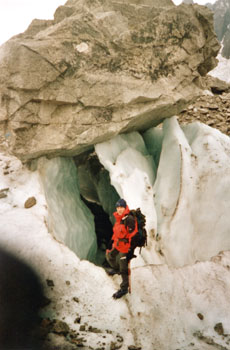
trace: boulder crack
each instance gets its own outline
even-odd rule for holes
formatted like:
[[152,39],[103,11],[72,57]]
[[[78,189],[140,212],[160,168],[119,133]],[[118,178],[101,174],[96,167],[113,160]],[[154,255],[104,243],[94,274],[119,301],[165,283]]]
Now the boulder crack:
[[21,45],[27,49],[40,57],[44,60],[56,70],[60,75],[60,76],[64,73],[62,72],[51,62],[45,57],[35,50],[34,50],[28,46],[24,44]]

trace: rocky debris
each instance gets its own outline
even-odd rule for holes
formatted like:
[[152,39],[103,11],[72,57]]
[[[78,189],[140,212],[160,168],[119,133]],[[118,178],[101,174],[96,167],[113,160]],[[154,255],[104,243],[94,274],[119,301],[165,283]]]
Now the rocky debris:
[[211,346],[212,347],[207,347],[208,349],[210,348],[223,350],[227,350],[229,349],[229,345],[230,335],[228,334],[221,334],[217,333],[222,337],[219,337],[219,339],[216,339],[216,337],[214,337],[207,335],[204,334],[200,331],[194,332],[194,337],[200,340],[203,348],[203,344],[206,344]]
[[89,326],[88,329],[89,332],[97,333],[101,333],[101,330],[96,328],[96,327]]
[[69,326],[65,322],[58,320],[53,320],[52,324],[52,328],[51,328],[53,333],[61,334],[66,335],[68,334],[70,330]]
[[75,350],[79,348],[84,349],[90,350],[89,349],[88,347],[84,347],[84,345],[82,342],[78,341],[74,342],[75,341],[71,342],[64,336],[53,333],[49,333],[46,338],[43,345],[41,350]]
[[73,297],[73,301],[77,302],[78,304],[79,302],[79,298],[75,297]]
[[224,92],[230,92],[230,84],[224,81],[219,79],[220,78],[213,77],[209,75],[207,75],[204,80],[204,83],[209,90],[214,94],[221,94]]
[[111,342],[110,346],[110,350],[116,350],[121,348],[121,344],[118,344],[114,342]]
[[203,320],[204,318],[204,316],[200,313],[197,314],[197,315],[200,320]]
[[218,323],[214,326],[214,330],[220,335],[223,335],[224,333],[224,331],[222,323]]
[[53,21],[34,21],[25,33],[16,36],[0,47],[0,139],[7,140],[10,149],[20,160],[27,161],[44,155],[55,156],[74,156],[92,148],[94,144],[107,140],[119,133],[146,129],[159,123],[162,119],[178,114],[201,93],[201,77],[216,66],[216,56],[220,47],[213,29],[213,20],[211,11],[207,7],[196,5],[185,5],[175,6],[171,0],[155,1],[150,0],[118,2],[114,0],[78,1],[70,0],[56,11]]
[[48,287],[54,287],[54,283],[53,280],[47,279],[46,282]]
[[35,205],[36,205],[37,202],[35,197],[32,197],[28,198],[24,204],[24,207],[27,209],[33,207]]
[[74,323],[81,323],[81,317],[79,316],[75,319]]
[[[80,327],[78,332],[70,329],[67,323],[57,319],[51,320],[49,318],[41,319],[40,330],[41,338],[43,341],[43,349],[54,350],[54,349],[61,350],[70,350],[79,348],[101,350],[106,348],[106,344],[108,344],[108,339],[106,340],[105,332],[94,327],[90,326],[84,325],[84,328]],[[94,347],[85,344],[88,343],[88,332],[97,334],[102,338],[97,343],[98,347]],[[115,337],[115,341],[110,341],[110,350],[116,350],[122,348],[123,339],[118,333]],[[136,347],[129,348],[135,350],[141,349]],[[108,331],[108,335],[113,333]]]
[[9,190],[9,188],[3,188],[5,189],[1,189],[0,192],[0,200],[2,198],[6,198],[7,197],[7,193]]
[[5,166],[3,168],[3,175],[7,175],[11,173],[12,171],[10,168],[10,166],[8,162],[7,162]]
[[230,89],[229,92],[225,92],[220,95],[218,94],[213,94],[212,96],[208,95],[201,95],[193,104],[189,105],[187,109],[181,112],[178,117],[178,120],[181,125],[189,123],[196,121],[199,121],[205,124],[215,128],[219,130],[223,133],[230,136]]

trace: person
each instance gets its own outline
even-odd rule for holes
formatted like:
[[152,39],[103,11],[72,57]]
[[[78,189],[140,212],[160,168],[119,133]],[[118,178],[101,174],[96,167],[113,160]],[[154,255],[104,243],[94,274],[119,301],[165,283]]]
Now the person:
[[133,257],[134,257],[132,248],[131,247],[131,239],[138,231],[136,219],[131,215],[129,215],[130,210],[125,200],[121,198],[117,201],[116,205],[116,212],[113,214],[116,220],[116,221],[113,227],[113,233],[111,241],[111,249],[106,249],[106,259],[112,268],[108,273],[109,275],[120,274],[122,278],[122,281],[120,285],[120,289],[115,293],[113,294],[113,298],[117,299],[128,293],[129,284],[128,273],[128,261]]

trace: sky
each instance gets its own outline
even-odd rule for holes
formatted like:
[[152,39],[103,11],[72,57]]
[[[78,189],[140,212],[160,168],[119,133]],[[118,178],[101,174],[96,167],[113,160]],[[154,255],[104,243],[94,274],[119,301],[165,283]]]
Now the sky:
[[[65,4],[67,0],[0,0],[0,45],[6,41],[13,36],[22,32],[24,32],[34,18],[45,19],[53,19],[53,15],[57,7]],[[194,1],[200,4],[204,4],[208,2],[215,2],[215,0],[198,0]],[[177,5],[181,3],[181,0],[174,0],[175,4]]]

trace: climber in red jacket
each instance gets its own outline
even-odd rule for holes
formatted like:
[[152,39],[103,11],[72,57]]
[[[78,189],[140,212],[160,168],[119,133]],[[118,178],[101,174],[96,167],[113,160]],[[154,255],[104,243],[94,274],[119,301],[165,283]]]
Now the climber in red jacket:
[[131,248],[131,238],[138,232],[137,225],[137,221],[132,215],[128,215],[130,211],[124,199],[119,199],[116,205],[116,212],[113,214],[116,220],[115,224],[113,228],[112,244],[112,248],[106,251],[106,258],[108,262],[113,269],[107,273],[110,275],[113,275],[117,273],[121,275],[122,279],[122,283],[120,284],[120,288],[117,292],[113,294],[113,298],[117,299],[128,293],[129,282],[128,279],[128,262],[133,255],[133,252]]

